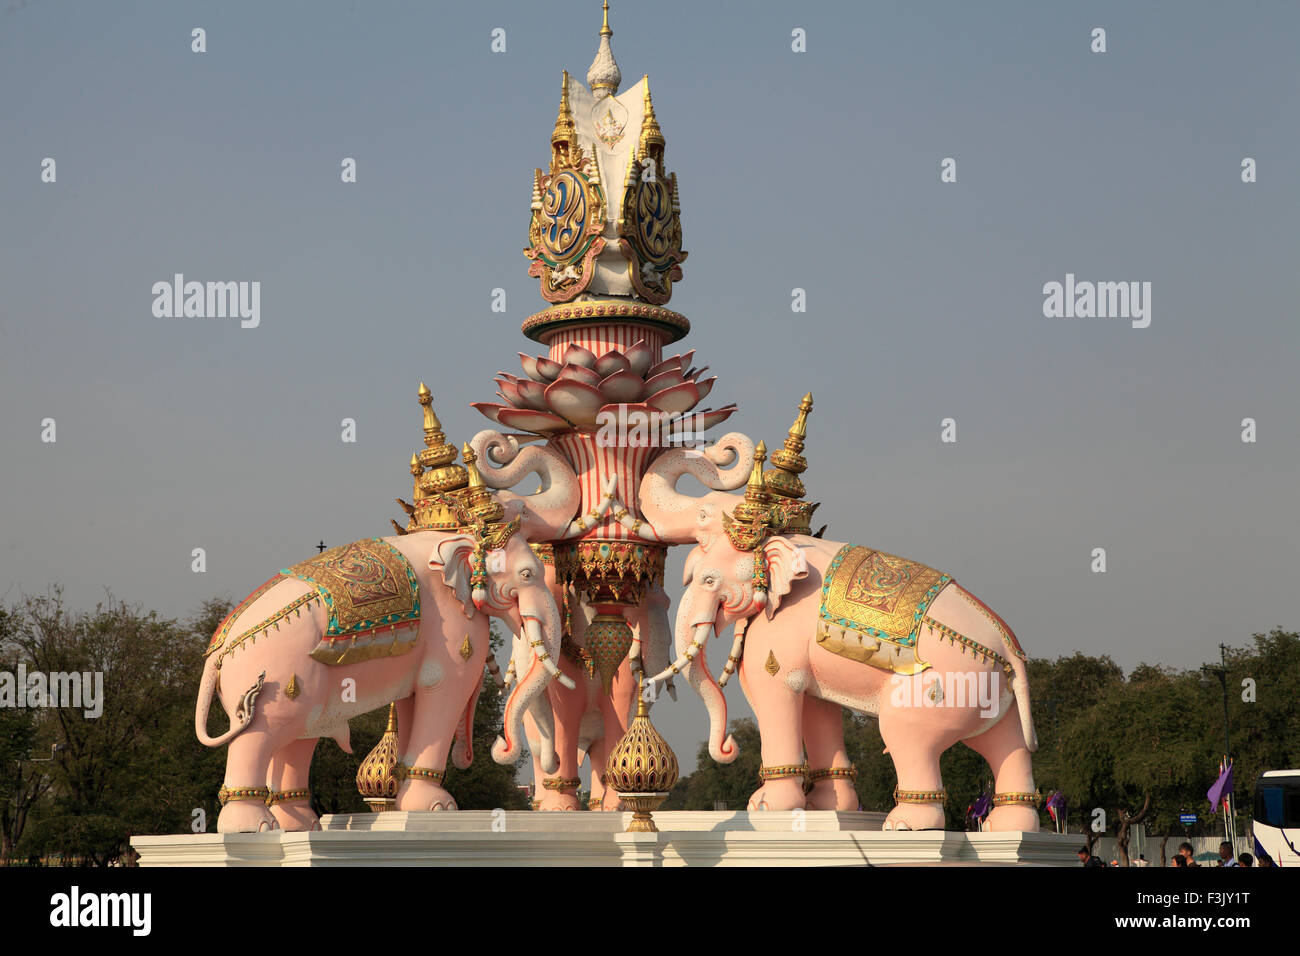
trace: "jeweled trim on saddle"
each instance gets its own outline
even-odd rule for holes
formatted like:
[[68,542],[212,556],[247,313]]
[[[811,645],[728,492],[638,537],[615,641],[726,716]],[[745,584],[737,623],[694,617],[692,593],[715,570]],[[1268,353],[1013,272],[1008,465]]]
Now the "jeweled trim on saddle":
[[927,616],[923,618],[923,623],[939,633],[940,639],[945,637],[955,646],[960,645],[959,650],[964,654],[964,648],[970,648],[973,658],[982,657],[985,663],[993,661],[1009,676],[1014,672],[1008,660],[1002,656],[947,626]]
[[205,658],[221,648],[225,642],[237,617],[263,595],[283,579],[283,575],[277,574],[256,589],[231,610],[215,632],[204,655]]
[[217,657],[216,666],[220,668],[223,660],[247,641],[255,641],[258,635],[266,632],[273,627],[278,631],[280,622],[288,618],[295,613],[300,616],[305,605],[309,611],[311,602],[318,600],[318,595],[311,591],[298,597],[254,626],[245,630],[225,647]]
[[817,642],[823,648],[838,655],[896,673],[916,674],[931,666],[917,655],[916,646],[921,624],[931,603],[952,579],[948,574],[907,559],[862,546],[846,545],[835,555],[824,576]]
[[415,647],[420,610],[418,582],[408,561],[398,550],[381,538],[372,538],[331,549],[282,571],[284,575],[298,579],[312,586],[327,608],[328,629],[310,655],[315,659],[329,665],[344,665],[379,657],[403,655]]
[[999,632],[1008,651],[1013,654],[1021,661],[1025,661],[1027,657],[1014,634],[1005,622],[976,596],[959,587],[960,594],[985,617],[990,621]]

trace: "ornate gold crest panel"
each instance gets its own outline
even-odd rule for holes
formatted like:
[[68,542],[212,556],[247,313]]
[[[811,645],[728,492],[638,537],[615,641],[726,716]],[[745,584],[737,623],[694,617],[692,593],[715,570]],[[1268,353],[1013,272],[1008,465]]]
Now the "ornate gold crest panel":
[[378,657],[403,655],[415,647],[420,611],[418,582],[408,561],[398,550],[378,537],[327,550],[317,556],[282,571],[284,576],[296,578],[312,586],[329,611],[328,630],[311,654],[315,659],[331,665],[349,664]]
[[640,174],[630,180],[624,194],[622,216],[619,222],[619,245],[628,261],[628,276],[638,296],[654,304],[664,304],[671,298],[672,282],[682,279],[680,264],[688,254],[682,251],[682,233],[675,175],[654,168],[653,162],[649,157]]
[[606,202],[595,157],[584,157],[582,147],[574,146],[567,151],[567,163],[553,163],[550,173],[535,170],[534,197],[526,256],[533,261],[528,274],[540,278],[541,294],[546,301],[554,303],[570,301],[588,288],[595,273],[595,259],[605,248],[605,240],[599,236],[605,225]]
[[819,645],[837,655],[899,674],[916,674],[931,666],[917,655],[917,638],[927,610],[941,591],[953,580],[949,575],[913,561],[862,546],[847,545],[834,557],[824,576],[820,616],[816,638]]

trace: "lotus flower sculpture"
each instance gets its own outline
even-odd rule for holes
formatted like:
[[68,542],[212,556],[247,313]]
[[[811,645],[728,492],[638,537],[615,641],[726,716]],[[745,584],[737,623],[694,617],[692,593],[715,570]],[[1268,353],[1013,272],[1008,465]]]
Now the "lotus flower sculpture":
[[592,430],[611,420],[608,416],[633,416],[639,413],[664,424],[665,437],[696,434],[727,419],[736,409],[735,404],[692,412],[711,390],[717,377],[701,378],[707,368],[691,368],[694,350],[651,364],[654,352],[643,339],[623,352],[611,350],[600,356],[579,345],[570,345],[559,363],[543,356],[534,357],[519,353],[525,378],[502,372],[495,380],[504,404],[479,402],[472,406],[500,426],[547,437],[574,430]]

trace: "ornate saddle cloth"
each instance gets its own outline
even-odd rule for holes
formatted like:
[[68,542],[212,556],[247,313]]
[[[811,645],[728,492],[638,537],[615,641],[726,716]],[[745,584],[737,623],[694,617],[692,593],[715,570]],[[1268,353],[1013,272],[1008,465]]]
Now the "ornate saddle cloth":
[[399,551],[380,538],[371,538],[330,549],[281,571],[282,576],[295,578],[312,586],[328,611],[329,622],[327,631],[310,656],[326,664],[342,665],[384,656],[396,656],[409,652],[415,645],[417,631],[413,626],[420,618],[418,582],[408,561]]
[[824,576],[817,640],[819,645],[835,654],[896,673],[916,674],[931,666],[916,654],[917,639],[926,611],[943,588],[952,581],[951,576],[922,564],[862,546],[846,545],[835,555]]

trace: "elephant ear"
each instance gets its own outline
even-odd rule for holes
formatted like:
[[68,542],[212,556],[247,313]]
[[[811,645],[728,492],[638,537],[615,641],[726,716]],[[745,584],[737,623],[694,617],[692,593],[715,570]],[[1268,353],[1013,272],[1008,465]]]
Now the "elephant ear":
[[774,615],[780,604],[782,598],[789,593],[795,581],[801,580],[808,576],[808,565],[803,549],[793,544],[787,537],[771,537],[762,545],[762,555],[756,554],[756,559],[767,560],[769,582],[766,614],[769,619]]
[[428,561],[428,566],[432,571],[441,573],[442,581],[455,593],[457,600],[462,604],[466,618],[473,618],[475,607],[472,601],[471,562],[476,545],[475,537],[465,534],[457,534],[445,537],[438,543]]

